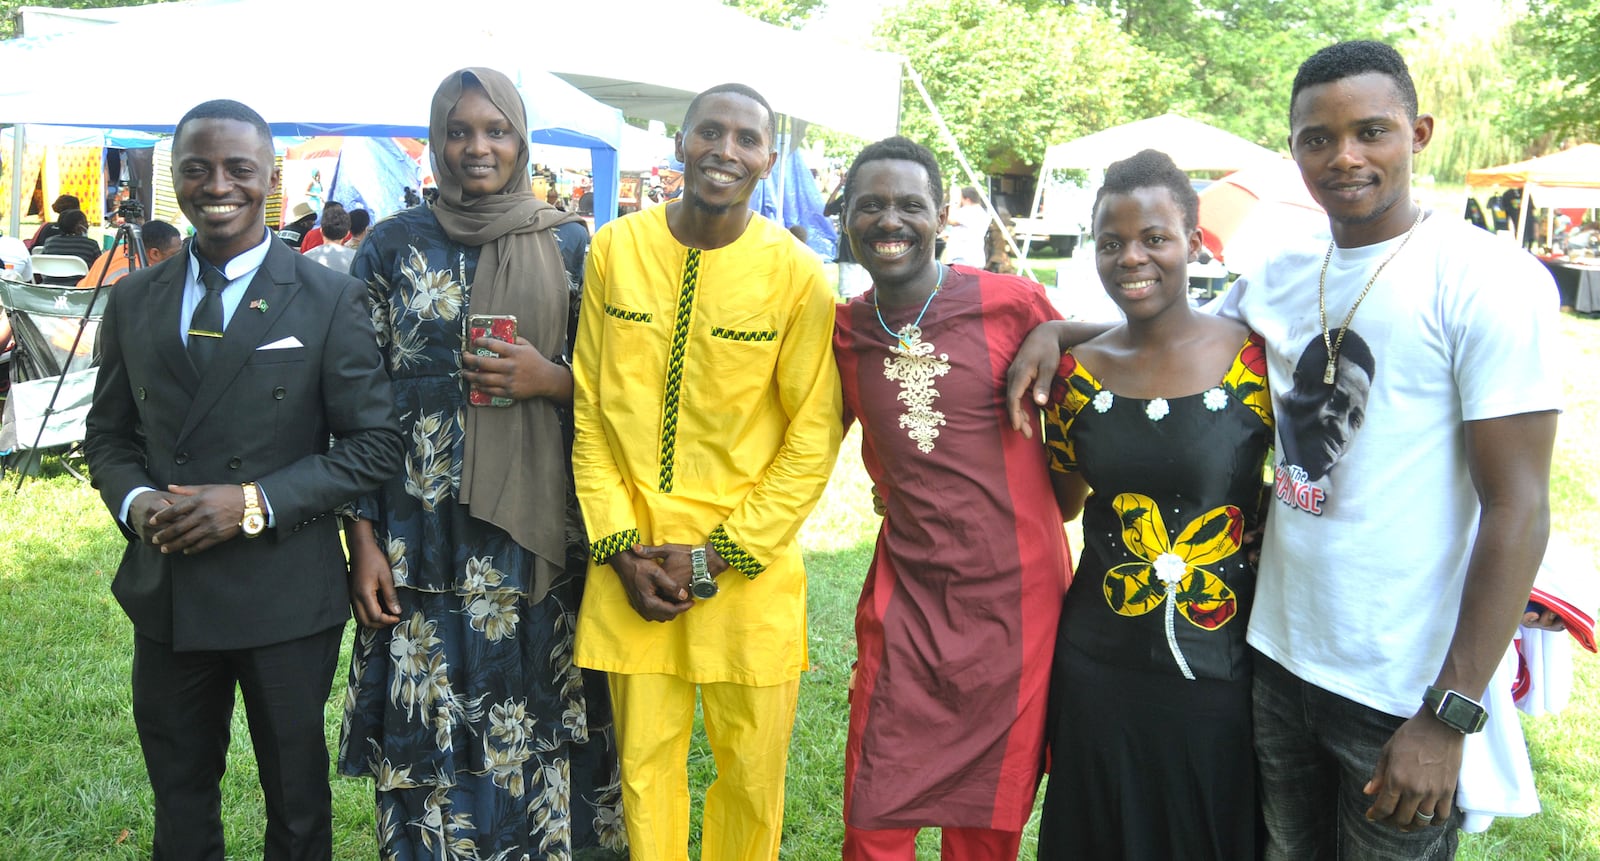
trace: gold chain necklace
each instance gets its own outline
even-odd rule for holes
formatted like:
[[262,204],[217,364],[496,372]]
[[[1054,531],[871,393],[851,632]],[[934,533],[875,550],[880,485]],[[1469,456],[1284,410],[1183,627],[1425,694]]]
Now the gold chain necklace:
[[1325,279],[1336,243],[1331,239],[1324,259],[1319,277],[1319,319],[1324,343],[1328,353],[1328,360],[1323,380],[1324,384],[1332,385],[1336,378],[1338,354],[1345,335],[1359,306],[1385,268],[1403,249],[1423,219],[1423,209],[1419,206],[1416,218],[1405,234],[1399,246],[1381,262],[1356,299],[1340,328],[1337,339],[1330,339],[1327,323],[1325,292]]

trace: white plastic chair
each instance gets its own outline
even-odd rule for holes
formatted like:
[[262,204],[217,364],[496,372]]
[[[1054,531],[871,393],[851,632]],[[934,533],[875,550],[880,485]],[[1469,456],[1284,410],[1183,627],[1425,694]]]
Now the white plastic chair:
[[82,258],[75,255],[67,255],[35,253],[31,256],[34,274],[43,279],[44,283],[61,286],[76,285],[79,280],[88,274],[88,265]]

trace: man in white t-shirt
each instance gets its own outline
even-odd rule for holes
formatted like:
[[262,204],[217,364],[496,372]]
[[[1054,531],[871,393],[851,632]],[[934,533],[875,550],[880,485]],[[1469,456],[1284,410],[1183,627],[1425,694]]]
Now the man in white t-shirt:
[[1291,100],[1290,148],[1311,193],[1328,212],[1330,233],[1291,243],[1234,287],[1223,310],[1243,317],[1267,342],[1269,377],[1280,418],[1274,509],[1264,541],[1249,640],[1257,650],[1255,723],[1271,858],[1333,857],[1446,859],[1454,854],[1458,819],[1453,802],[1465,733],[1478,730],[1482,695],[1521,617],[1548,534],[1548,476],[1560,397],[1560,375],[1550,351],[1559,303],[1546,270],[1522,250],[1487,241],[1482,231],[1449,214],[1426,212],[1409,198],[1410,160],[1431,140],[1433,118],[1417,114],[1415,89],[1400,55],[1378,43],[1352,41],[1322,50],[1301,65]]
[[979,192],[975,187],[968,186],[961,189],[958,202],[947,217],[945,233],[946,244],[943,261],[948,264],[961,264],[977,268],[984,268],[986,263],[985,239],[990,217],[981,202]]
[[[1453,805],[1465,734],[1481,729],[1482,696],[1524,611],[1549,530],[1548,484],[1561,377],[1551,352],[1558,301],[1550,276],[1534,258],[1447,214],[1426,212],[1409,197],[1411,160],[1431,141],[1433,118],[1418,114],[1415,89],[1402,57],[1380,42],[1346,42],[1322,49],[1300,66],[1291,96],[1289,146],[1312,195],[1328,213],[1328,232],[1293,240],[1234,285],[1219,312],[1240,317],[1264,338],[1279,435],[1273,511],[1265,535],[1248,639],[1255,648],[1255,728],[1270,858],[1438,859],[1454,857],[1460,815]],[[1015,398],[1032,384],[1036,403],[1045,402],[1056,341],[1075,343],[1086,333],[1059,328],[1046,332],[1047,350],[1025,345],[1012,369],[1013,422],[1029,421]]]

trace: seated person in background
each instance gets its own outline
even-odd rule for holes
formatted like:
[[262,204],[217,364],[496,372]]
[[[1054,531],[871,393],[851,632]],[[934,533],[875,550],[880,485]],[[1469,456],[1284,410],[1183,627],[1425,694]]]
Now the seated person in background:
[[[152,220],[143,225],[141,233],[148,265],[153,266],[177,253],[182,247],[182,236],[178,229],[164,221]],[[102,253],[90,266],[89,271],[76,285],[81,288],[93,288],[99,284],[112,285],[130,272],[130,262],[126,247],[120,246]],[[141,267],[134,261],[132,268],[136,269]]]
[[72,195],[63,194],[53,202],[52,209],[58,216],[57,222],[44,222],[35,233],[32,239],[26,241],[25,245],[31,250],[38,248],[45,241],[60,232],[59,217],[66,212],[80,209],[80,203],[78,198]]
[[1568,232],[1566,240],[1567,253],[1571,256],[1593,256],[1600,247],[1600,223],[1592,222],[1585,222],[1575,229]]
[[3,309],[0,309],[0,399],[8,394],[10,386],[10,363],[13,350],[12,334],[8,316]]
[[16,238],[0,235],[0,277],[31,284],[33,276],[30,251],[26,243]]
[[341,204],[331,202],[325,205],[322,216],[321,235],[321,242],[304,253],[308,258],[337,271],[348,273],[355,253],[344,244],[350,232],[350,217]]
[[305,233],[300,247],[301,253],[306,253],[322,245],[326,240],[324,232],[324,228],[331,210],[335,210],[339,213],[347,213],[342,204],[330,201],[322,207],[317,226],[313,227]]
[[35,248],[35,252],[56,255],[73,255],[82,258],[86,265],[92,265],[101,252],[100,244],[87,236],[88,228],[87,216],[80,210],[73,209],[63,213],[57,223],[60,231]]
[[291,220],[285,223],[277,233],[280,239],[294,249],[301,250],[305,236],[315,223],[317,218],[317,213],[307,202],[301,201],[294,205],[289,216]]
[[344,243],[345,247],[353,251],[358,248],[366,236],[367,231],[371,224],[371,213],[363,207],[349,211],[350,223],[350,232]]

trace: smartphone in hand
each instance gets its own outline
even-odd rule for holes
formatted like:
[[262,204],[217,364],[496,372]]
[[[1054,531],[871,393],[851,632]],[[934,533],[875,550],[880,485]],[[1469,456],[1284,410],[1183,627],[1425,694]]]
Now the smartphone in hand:
[[[467,327],[467,346],[480,356],[492,358],[496,355],[492,350],[471,347],[480,338],[491,338],[514,344],[517,336],[517,318],[513,315],[500,315],[475,314],[469,315]],[[471,387],[468,394],[469,405],[476,406],[509,407],[514,403],[514,399],[507,397],[491,396]]]

